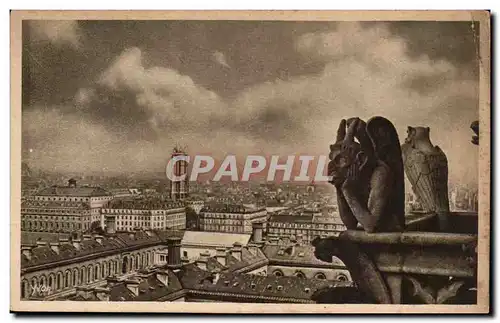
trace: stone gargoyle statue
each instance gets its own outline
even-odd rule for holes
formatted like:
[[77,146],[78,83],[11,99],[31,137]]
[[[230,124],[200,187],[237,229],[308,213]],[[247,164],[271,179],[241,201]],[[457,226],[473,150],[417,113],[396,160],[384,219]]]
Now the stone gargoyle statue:
[[433,145],[430,139],[430,127],[415,127],[409,126],[407,130],[408,135],[402,147],[402,151],[405,171],[406,175],[412,186],[413,190],[421,202],[424,211],[437,214],[439,221],[439,229],[445,232],[449,230],[449,214],[450,210],[448,192],[448,161],[445,153],[437,146]]
[[404,170],[399,139],[395,128],[390,121],[382,117],[374,117],[366,122],[358,118],[352,118],[348,120],[342,120],[338,129],[336,142],[330,148],[328,171],[332,184],[336,187],[339,213],[347,229],[356,229],[359,223],[366,232],[396,232],[404,230],[405,224]]

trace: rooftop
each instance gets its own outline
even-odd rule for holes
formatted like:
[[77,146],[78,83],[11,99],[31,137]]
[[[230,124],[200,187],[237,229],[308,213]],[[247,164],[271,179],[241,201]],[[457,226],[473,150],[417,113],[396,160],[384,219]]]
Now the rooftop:
[[124,199],[114,200],[109,203],[106,209],[123,209],[146,210],[162,210],[179,208],[183,208],[184,204],[181,202],[177,202],[166,200],[156,199],[138,198],[136,199]]
[[21,208],[61,208],[68,209],[66,208],[79,209],[90,209],[90,204],[85,202],[65,201],[51,201],[31,200],[24,200],[21,205]]
[[27,270],[41,266],[54,264],[63,261],[74,261],[75,258],[82,257],[99,257],[101,253],[108,252],[118,252],[123,249],[138,247],[158,243],[165,241],[168,237],[181,235],[178,231],[147,231],[137,231],[132,233],[117,233],[111,236],[101,237],[98,242],[97,236],[92,236],[79,240],[71,239],[64,241],[55,241],[53,237],[51,243],[59,242],[58,247],[58,252],[54,251],[49,242],[40,240],[35,241],[33,245],[24,245],[24,247],[29,247],[31,251],[31,256],[29,260],[23,253],[21,256],[21,270]]
[[82,197],[91,197],[108,196],[112,195],[109,192],[99,187],[75,186],[77,187],[63,186],[53,186],[42,189],[33,195],[40,196],[59,196]]
[[239,243],[243,245],[247,245],[251,238],[251,234],[241,234],[227,233],[215,232],[193,231],[185,231],[182,241],[182,245],[200,245],[205,246],[228,247],[232,247],[234,243]]
[[265,210],[265,208],[259,208],[251,206],[239,204],[216,204],[213,203],[206,205],[202,208],[200,212],[226,213],[253,213]]

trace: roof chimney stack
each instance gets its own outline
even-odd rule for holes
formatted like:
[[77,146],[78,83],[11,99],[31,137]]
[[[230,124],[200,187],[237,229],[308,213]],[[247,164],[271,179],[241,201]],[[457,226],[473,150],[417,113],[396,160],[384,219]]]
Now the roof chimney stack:
[[225,248],[217,248],[216,251],[216,260],[221,264],[224,266],[226,266],[226,259],[227,253]]
[[157,280],[161,282],[163,285],[168,286],[169,284],[169,277],[168,272],[164,270],[159,270],[161,271],[156,272],[156,276]]
[[256,243],[262,243],[263,233],[263,223],[259,222],[256,222],[252,224],[253,232],[253,242]]
[[80,250],[81,248],[81,240],[79,239],[74,239],[73,238],[72,243],[75,249]]
[[167,239],[168,260],[168,264],[167,267],[171,269],[177,269],[181,267],[182,266],[181,259],[181,238],[179,237],[171,237]]
[[68,180],[68,187],[76,187],[77,185],[77,181],[74,179],[72,178]]
[[138,296],[139,294],[139,281],[135,279],[129,279],[125,281],[125,283],[127,288],[134,296]]
[[231,250],[231,255],[239,261],[243,260],[242,259],[242,244],[238,242],[236,242],[233,244],[233,248]]
[[25,257],[29,260],[31,260],[32,256],[32,246],[22,246],[21,249],[23,255],[25,255]]
[[109,301],[110,299],[110,289],[105,287],[95,287],[94,292],[97,298],[101,301]]
[[59,247],[59,243],[57,242],[51,242],[50,244],[50,248],[57,254],[59,254],[60,250]]

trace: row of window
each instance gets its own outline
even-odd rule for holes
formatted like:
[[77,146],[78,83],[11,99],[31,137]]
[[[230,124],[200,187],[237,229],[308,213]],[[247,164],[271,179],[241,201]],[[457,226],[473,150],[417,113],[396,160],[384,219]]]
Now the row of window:
[[36,208],[37,209],[31,208],[24,208],[20,211],[22,215],[29,215],[50,214],[54,214],[69,215],[81,215],[90,214],[90,210],[76,209],[61,209],[63,208],[53,209],[44,208],[40,209]]
[[51,222],[35,221],[31,221],[21,220],[21,226],[22,230],[30,231],[31,230],[62,230],[67,229],[72,230],[87,229],[90,227],[90,223],[82,223],[84,224],[78,223],[69,222],[71,223],[63,222]]
[[269,225],[270,227],[285,228],[295,228],[316,229],[326,229],[339,230],[343,230],[345,229],[343,225],[339,224],[305,224],[299,223],[279,222],[270,222]]
[[25,278],[21,283],[21,298],[36,298],[48,296],[48,294],[103,280],[107,277],[112,275],[123,274],[136,270],[142,269],[153,264],[153,252],[147,252],[140,255],[123,257],[122,261],[116,260],[110,260],[94,265],[90,265],[86,267],[76,268],[66,270],[63,276],[62,272],[48,274],[48,278],[44,275],[32,278],[29,283]]
[[77,216],[79,217],[73,216],[46,216],[38,215],[22,214],[22,218],[26,220],[33,220],[31,219],[38,220],[43,220],[56,221],[60,220],[69,221],[79,221],[87,219],[91,219],[89,217],[85,216]]
[[201,218],[200,221],[200,223],[211,224],[218,224],[237,225],[242,225],[244,221],[240,220],[221,219],[207,219]]
[[185,213],[178,213],[174,214],[170,214],[162,216],[150,216],[152,215],[146,216],[138,216],[118,215],[118,219],[125,220],[145,220],[149,221],[151,220],[158,221],[162,221],[166,219],[171,219],[181,218],[185,217]]
[[234,226],[216,225],[204,225],[199,228],[203,231],[208,231],[227,232],[240,233],[244,233],[245,231],[243,226]]

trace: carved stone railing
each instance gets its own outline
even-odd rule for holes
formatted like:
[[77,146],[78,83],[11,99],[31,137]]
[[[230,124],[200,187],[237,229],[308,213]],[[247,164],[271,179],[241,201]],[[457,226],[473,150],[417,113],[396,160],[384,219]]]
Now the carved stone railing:
[[[337,237],[330,237],[313,241],[316,257],[324,261],[331,261],[333,255],[340,258],[349,270],[359,292],[359,303],[426,304],[467,304],[476,303],[477,243],[477,233],[452,233],[409,231],[398,233],[369,233],[359,230],[346,230]],[[431,226],[435,220],[431,215],[413,223],[408,223],[409,229],[416,228],[423,229],[427,226]],[[464,215],[459,221],[464,221],[463,225],[475,218]],[[458,231],[466,231],[462,228]]]

